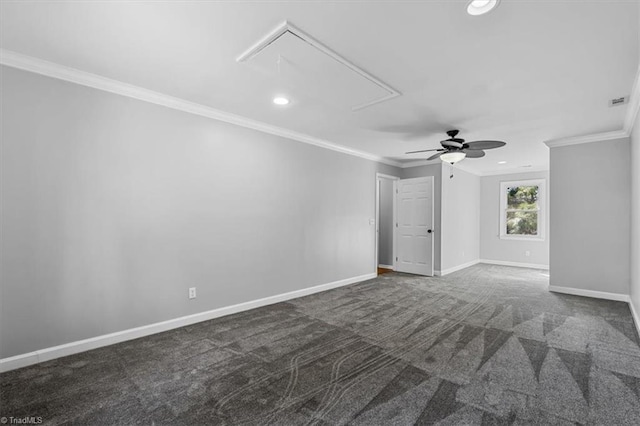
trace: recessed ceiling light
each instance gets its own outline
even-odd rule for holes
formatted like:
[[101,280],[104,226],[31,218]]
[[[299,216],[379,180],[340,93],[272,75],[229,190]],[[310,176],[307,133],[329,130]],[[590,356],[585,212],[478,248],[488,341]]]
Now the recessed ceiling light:
[[499,161],[498,164],[505,164],[508,162],[506,161]]
[[286,105],[290,103],[290,101],[288,98],[280,96],[273,98],[273,103],[281,106]]
[[468,3],[467,8],[467,13],[473,16],[476,16],[488,13],[495,8],[498,4],[500,0],[473,0]]

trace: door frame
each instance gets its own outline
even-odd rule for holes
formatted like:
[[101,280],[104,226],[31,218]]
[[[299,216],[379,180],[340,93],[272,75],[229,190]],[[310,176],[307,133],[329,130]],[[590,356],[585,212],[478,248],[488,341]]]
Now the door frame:
[[[429,178],[431,189],[431,225],[430,227],[433,231],[431,241],[431,257],[432,273],[431,277],[436,275],[434,260],[435,261],[435,235],[436,230],[434,229],[435,219],[435,176],[422,176],[417,178],[401,179],[404,180],[409,180]],[[393,192],[393,222],[396,226],[393,227],[393,271],[397,270],[397,264],[398,260],[395,255],[397,251],[396,247],[397,233],[398,230],[397,225],[397,209],[398,187],[401,178],[393,182],[394,187]]]
[[[375,212],[375,239],[374,262],[375,266],[374,270],[377,275],[379,264],[378,260],[379,244],[379,232],[380,228],[379,219],[380,197],[380,179],[392,180],[393,184],[393,190],[395,193],[396,181],[400,181],[400,177],[381,173],[376,173]],[[389,265],[395,270],[395,226],[392,235],[393,244],[392,247],[392,253],[393,265]],[[395,194],[392,195],[393,209],[393,222],[395,225],[395,207],[396,199]]]

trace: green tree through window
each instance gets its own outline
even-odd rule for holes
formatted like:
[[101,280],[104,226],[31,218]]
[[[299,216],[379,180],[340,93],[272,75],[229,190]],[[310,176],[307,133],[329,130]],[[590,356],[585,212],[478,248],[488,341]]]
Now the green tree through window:
[[534,236],[538,235],[538,224],[539,206],[538,201],[539,185],[531,185],[529,186],[519,186],[507,187],[506,231],[506,235],[529,235]]

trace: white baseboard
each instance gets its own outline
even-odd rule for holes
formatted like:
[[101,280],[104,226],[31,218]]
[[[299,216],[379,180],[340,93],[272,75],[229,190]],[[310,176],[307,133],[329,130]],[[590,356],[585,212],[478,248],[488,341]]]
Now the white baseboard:
[[639,335],[640,335],[640,318],[632,300],[629,297],[629,304],[632,315],[636,329]]
[[393,269],[393,266],[391,265],[387,265],[379,264],[378,266],[379,268],[388,269]]
[[460,265],[440,271],[434,271],[434,275],[437,276],[444,276],[449,274],[469,267],[479,263],[481,261],[476,259],[476,260],[471,261]]
[[371,279],[376,278],[378,273],[372,273],[307,288],[238,304],[173,319],[139,327],[90,338],[11,357],[0,359],[0,372],[8,371],[46,361],[102,347],[158,333],[212,319],[256,308],[281,302]]
[[534,264],[517,262],[505,261],[494,260],[484,259],[479,259],[479,263],[506,266],[519,267],[527,268],[540,269],[549,270],[549,265],[539,264]]
[[556,286],[549,286],[549,291],[560,293],[582,296],[595,298],[609,300],[627,302],[629,306],[634,324],[637,332],[640,336],[640,317],[630,296],[624,294],[604,292]]
[[549,291],[554,292],[588,297],[609,300],[617,301],[630,302],[630,298],[629,295],[617,293],[613,293],[582,289],[567,287],[549,285]]

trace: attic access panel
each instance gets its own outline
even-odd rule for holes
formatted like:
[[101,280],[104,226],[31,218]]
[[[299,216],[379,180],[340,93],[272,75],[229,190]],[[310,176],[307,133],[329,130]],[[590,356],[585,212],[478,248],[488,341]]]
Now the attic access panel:
[[399,92],[334,52],[288,22],[285,22],[237,58],[237,62],[246,62],[277,79],[284,81],[293,90],[303,92],[319,100],[356,111],[399,96]]

